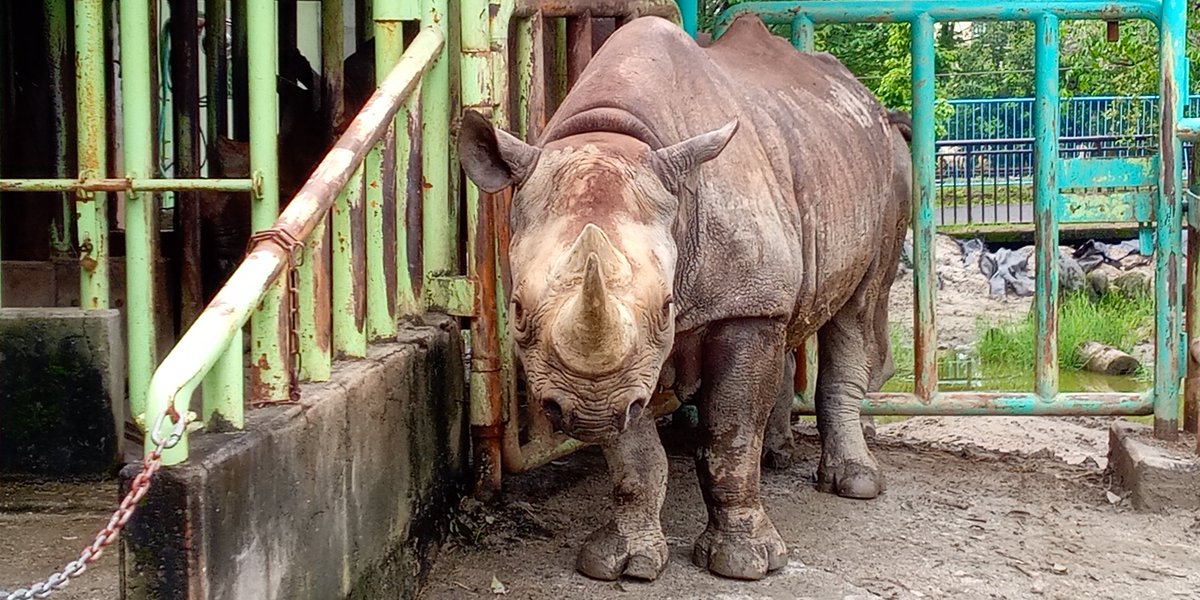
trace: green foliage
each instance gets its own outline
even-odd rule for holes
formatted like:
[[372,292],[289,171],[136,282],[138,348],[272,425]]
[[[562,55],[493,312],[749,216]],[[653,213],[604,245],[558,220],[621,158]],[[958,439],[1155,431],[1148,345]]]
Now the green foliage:
[[[1130,353],[1137,343],[1149,336],[1153,322],[1153,300],[1147,295],[1129,297],[1111,291],[1094,302],[1084,292],[1065,295],[1060,305],[1058,325],[1058,353],[1060,369],[1078,371],[1084,367],[1075,351],[1086,341],[1097,341]],[[982,335],[976,349],[985,375],[1030,370],[1034,368],[1036,337],[1032,311],[1022,320],[993,327],[981,323]]]
[[[948,115],[947,98],[1029,97],[1033,95],[1034,26],[1028,22],[975,22],[963,33],[949,23],[938,24],[936,44],[938,117]],[[1061,23],[1061,91],[1064,97],[1075,95],[1142,95],[1158,93],[1159,54],[1157,29],[1147,21],[1121,21],[1119,41],[1108,43],[1104,21],[1069,21]],[[908,24],[819,25],[815,32],[815,48],[833,53],[891,109],[911,110],[911,61]],[[710,31],[718,11],[748,0],[701,0],[700,29]],[[1190,66],[1190,81],[1200,77],[1200,44],[1190,43],[1187,50]],[[1200,11],[1189,11],[1189,31],[1200,32]],[[779,35],[790,36],[790,25],[772,26],[772,30]]]

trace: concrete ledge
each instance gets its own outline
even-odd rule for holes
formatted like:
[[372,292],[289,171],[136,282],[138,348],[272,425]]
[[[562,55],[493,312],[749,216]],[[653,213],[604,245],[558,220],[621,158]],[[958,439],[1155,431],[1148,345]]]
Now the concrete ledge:
[[[398,343],[374,345],[367,360],[338,362],[331,381],[303,387],[301,405],[252,410],[244,432],[194,435],[190,461],[162,471],[122,540],[123,598],[256,599],[408,598],[414,595],[468,479],[468,443],[461,337],[453,320],[436,316],[425,326],[404,326]],[[122,472],[123,490],[141,465],[131,465]]]
[[1137,510],[1151,512],[1200,509],[1200,458],[1187,450],[1195,448],[1194,444],[1171,444],[1152,439],[1152,427],[1126,421],[1114,421],[1110,428],[1109,467],[1115,484],[1128,493],[1131,504]]
[[120,435],[125,421],[125,352],[121,332],[122,318],[117,310],[84,310],[69,308],[0,308],[0,474],[40,476],[111,476],[120,464]]

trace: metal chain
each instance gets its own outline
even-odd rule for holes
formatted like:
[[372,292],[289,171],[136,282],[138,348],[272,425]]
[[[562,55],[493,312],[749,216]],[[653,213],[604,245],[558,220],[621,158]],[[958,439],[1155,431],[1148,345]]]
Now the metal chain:
[[[104,528],[99,532],[90,545],[83,549],[78,558],[70,562],[61,570],[27,588],[18,589],[12,592],[0,591],[0,600],[27,600],[47,598],[54,592],[67,586],[72,579],[86,572],[89,565],[97,561],[108,546],[118,539],[120,533],[136,510],[138,504],[148,491],[153,476],[161,466],[162,451],[175,446],[182,439],[187,425],[187,419],[178,413],[172,405],[157,420],[150,433],[155,449],[143,460],[143,468],[134,479],[128,492]],[[173,430],[164,440],[158,432],[167,418],[174,420]]]
[[289,267],[288,278],[289,322],[289,354],[290,362],[289,385],[289,398],[291,402],[296,403],[300,401],[299,370],[301,365],[300,340],[298,329],[299,325],[299,312],[298,265],[294,259]]

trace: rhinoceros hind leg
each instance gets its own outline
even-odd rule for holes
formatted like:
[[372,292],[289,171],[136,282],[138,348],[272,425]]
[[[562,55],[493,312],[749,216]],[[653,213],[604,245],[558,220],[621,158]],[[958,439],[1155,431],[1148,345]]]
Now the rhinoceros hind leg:
[[796,367],[795,356],[792,352],[785,352],[785,362],[777,399],[769,417],[764,436],[763,465],[768,468],[777,469],[788,469],[793,463],[795,448],[791,425],[791,413],[794,395],[794,376]]
[[816,400],[817,420],[822,442],[822,455],[818,473],[818,490],[851,498],[872,499],[886,489],[882,472],[867,446],[859,407],[868,389],[871,369],[868,359],[873,341],[867,333],[868,324],[862,316],[874,311],[857,311],[851,303],[820,330],[818,348],[819,362]]
[[766,423],[777,398],[783,362],[784,331],[781,324],[770,320],[757,319],[722,322],[710,325],[705,341],[703,356],[704,376],[700,393],[700,420],[702,439],[695,455],[701,490],[708,510],[708,525],[693,547],[692,562],[718,575],[745,580],[760,579],[787,562],[787,550],[783,540],[763,509],[759,492],[760,462]]
[[652,419],[645,415],[631,424],[625,432],[603,448],[613,482],[614,518],[587,537],[577,556],[576,567],[583,574],[596,579],[612,581],[622,576],[649,581],[657,578],[668,562],[668,546],[661,528],[660,517],[666,490],[668,463]]

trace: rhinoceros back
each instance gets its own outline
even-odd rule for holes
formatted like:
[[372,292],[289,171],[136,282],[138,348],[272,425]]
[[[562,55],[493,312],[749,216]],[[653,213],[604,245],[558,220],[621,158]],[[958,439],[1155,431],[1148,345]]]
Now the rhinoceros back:
[[[701,48],[677,27],[658,17],[645,17],[622,27],[601,47],[549,123],[540,144],[580,132],[580,123],[637,137],[657,150],[739,119],[739,130],[720,157],[703,165],[684,195],[676,233],[680,256],[676,280],[677,328],[683,331],[720,319],[746,317],[825,319],[851,295],[874,259],[880,237],[895,235],[895,138],[882,105],[839,63],[829,55],[799,53],[768,31],[756,17],[740,17],[712,47]],[[616,110],[634,118],[616,121],[599,117]]]

